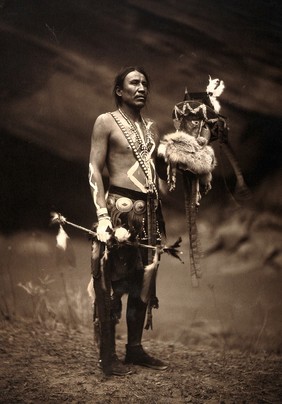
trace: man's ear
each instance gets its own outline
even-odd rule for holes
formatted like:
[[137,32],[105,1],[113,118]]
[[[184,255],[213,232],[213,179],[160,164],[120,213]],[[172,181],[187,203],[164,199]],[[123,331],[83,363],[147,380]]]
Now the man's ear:
[[117,87],[115,92],[116,92],[117,95],[120,96],[122,95],[122,89],[119,87]]

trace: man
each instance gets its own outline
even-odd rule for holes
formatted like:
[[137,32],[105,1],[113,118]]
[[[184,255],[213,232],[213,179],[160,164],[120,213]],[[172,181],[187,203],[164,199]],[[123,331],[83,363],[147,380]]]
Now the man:
[[[94,125],[92,137],[89,170],[89,180],[98,219],[97,232],[98,243],[94,242],[92,261],[92,268],[96,298],[96,314],[100,328],[100,363],[105,374],[126,375],[131,371],[126,364],[135,364],[163,371],[168,367],[161,361],[148,355],[144,350],[141,343],[147,308],[154,307],[158,306],[154,288],[154,278],[149,286],[150,296],[148,300],[141,297],[144,280],[144,268],[152,264],[153,257],[147,258],[152,249],[141,248],[139,242],[155,245],[160,242],[163,225],[158,196],[158,177],[156,171],[156,157],[159,140],[156,128],[153,122],[142,117],[141,112],[146,103],[149,89],[149,77],[141,67],[127,67],[116,78],[113,92],[117,107],[116,111],[100,115]],[[118,358],[115,351],[115,326],[121,315],[121,297],[128,293],[128,298],[126,315],[128,334],[126,349],[125,365]],[[127,245],[109,247],[112,231],[119,227],[119,235],[128,241]],[[109,174],[109,187],[107,191],[103,183],[102,174],[105,166]],[[109,300],[109,288],[112,294]],[[136,240],[139,244],[136,248]]]

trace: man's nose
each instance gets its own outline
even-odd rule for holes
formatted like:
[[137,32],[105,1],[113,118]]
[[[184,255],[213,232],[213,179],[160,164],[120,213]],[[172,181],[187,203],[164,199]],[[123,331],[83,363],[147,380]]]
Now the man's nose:
[[143,83],[139,83],[138,87],[138,91],[141,92],[145,92],[145,85],[144,87]]

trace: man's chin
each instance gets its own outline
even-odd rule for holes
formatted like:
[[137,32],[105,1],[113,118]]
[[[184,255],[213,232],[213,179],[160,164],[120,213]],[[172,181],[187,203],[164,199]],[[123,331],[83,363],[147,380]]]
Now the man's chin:
[[136,107],[140,108],[140,109],[144,107],[146,103],[146,100],[144,99],[139,99],[135,100],[135,103]]

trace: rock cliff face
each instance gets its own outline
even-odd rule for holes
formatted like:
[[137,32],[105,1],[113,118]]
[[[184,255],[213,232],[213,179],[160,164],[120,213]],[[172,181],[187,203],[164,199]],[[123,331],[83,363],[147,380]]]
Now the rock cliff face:
[[[193,0],[186,3],[168,1],[139,1],[131,0],[94,2],[89,0],[80,1],[40,2],[30,0],[21,5],[13,1],[1,1],[1,64],[0,68],[1,86],[1,169],[8,175],[2,176],[4,189],[13,190],[10,197],[16,207],[18,198],[16,190],[25,182],[25,192],[40,194],[40,187],[34,189],[34,177],[39,183],[43,171],[48,172],[51,180],[56,174],[56,165],[74,161],[82,167],[82,176],[77,178],[77,183],[81,182],[86,174],[92,126],[97,115],[114,108],[111,92],[113,78],[121,66],[132,64],[141,64],[149,71],[153,82],[150,102],[145,113],[153,117],[158,123],[161,134],[172,130],[171,111],[175,103],[182,100],[185,87],[190,91],[205,91],[209,75],[224,80],[226,88],[221,98],[222,114],[229,118],[230,136],[242,168],[251,187],[263,187],[264,178],[271,173],[267,180],[267,185],[277,177],[273,190],[280,183],[281,151],[281,94],[279,82],[281,47],[281,7],[278,1],[215,1],[205,0],[200,3]],[[37,171],[30,156],[28,162],[23,154],[16,151],[23,148],[44,155],[45,167]],[[60,188],[63,195],[67,189],[76,187],[67,173]],[[33,169],[25,176],[21,167],[33,165]],[[15,171],[20,170],[22,174],[12,176],[12,184],[9,175],[11,169]],[[35,198],[29,197],[29,203],[36,209]],[[51,199],[56,200],[61,197],[58,189]],[[9,158],[2,152],[9,147]],[[225,167],[227,175],[231,174],[230,168]],[[84,198],[88,189],[85,181]]]
[[[34,322],[32,328],[14,322],[0,329],[1,353],[6,354],[5,376],[0,381],[7,403],[20,398],[28,402],[71,401],[87,401],[107,402],[114,401],[133,402],[132,386],[136,387],[136,402],[150,402],[151,397],[157,397],[162,386],[162,402],[196,402],[275,402],[279,394],[278,359],[272,355],[267,359],[266,352],[281,352],[281,289],[282,257],[281,242],[282,222],[280,217],[282,208],[281,129],[281,3],[277,0],[192,0],[186,1],[160,0],[0,0],[0,271],[1,286],[0,319],[36,316],[36,296],[32,299],[18,283],[48,286],[48,296],[57,314],[49,318],[51,333],[44,325],[44,335]],[[62,257],[56,250],[56,228],[48,226],[50,211],[59,211],[71,221],[89,228],[95,218],[88,182],[88,159],[92,126],[97,115],[115,108],[111,94],[113,78],[121,66],[142,64],[153,78],[149,106],[144,112],[157,121],[161,135],[173,130],[171,115],[173,106],[183,99],[185,87],[191,92],[204,92],[210,75],[224,80],[226,88],[221,98],[222,114],[229,119],[230,140],[254,198],[256,209],[237,206],[228,190],[234,190],[234,173],[221,155],[217,143],[213,143],[218,161],[211,192],[201,200],[198,222],[199,237],[205,257],[201,260],[203,276],[198,290],[191,287],[187,236],[181,180],[177,182],[177,190],[163,198],[164,214],[167,224],[168,242],[174,242],[181,234],[184,265],[163,254],[158,277],[158,293],[160,308],[154,316],[154,331],[145,338],[155,338],[174,342],[169,344],[152,345],[152,351],[171,362],[171,368],[165,376],[139,370],[122,389],[111,381],[101,383],[101,391],[93,381],[101,381],[89,343],[90,334],[67,333],[67,340],[56,322],[65,318],[67,328],[73,313],[91,327],[92,314],[86,290],[90,274],[90,246],[87,238],[76,229],[66,229],[74,245],[77,268],[70,268],[67,255]],[[65,367],[60,368],[52,356],[59,354]],[[86,373],[77,380],[83,362]],[[188,349],[178,348],[178,342],[187,345]],[[224,376],[224,385],[217,384]]]

